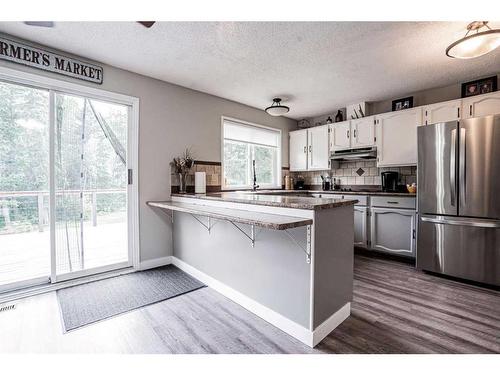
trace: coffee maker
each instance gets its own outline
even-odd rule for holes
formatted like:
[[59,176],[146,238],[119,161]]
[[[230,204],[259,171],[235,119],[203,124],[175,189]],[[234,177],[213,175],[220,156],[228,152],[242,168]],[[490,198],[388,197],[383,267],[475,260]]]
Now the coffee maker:
[[399,172],[389,171],[387,172],[382,172],[381,174],[382,190],[385,192],[394,192],[398,191]]

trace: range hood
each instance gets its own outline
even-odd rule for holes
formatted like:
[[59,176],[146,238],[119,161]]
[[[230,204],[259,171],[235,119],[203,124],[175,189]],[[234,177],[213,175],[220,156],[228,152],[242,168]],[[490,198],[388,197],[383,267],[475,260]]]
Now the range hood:
[[350,149],[346,150],[332,151],[330,156],[331,160],[340,161],[344,161],[367,160],[372,160],[377,158],[377,152],[376,147],[370,147],[368,148]]

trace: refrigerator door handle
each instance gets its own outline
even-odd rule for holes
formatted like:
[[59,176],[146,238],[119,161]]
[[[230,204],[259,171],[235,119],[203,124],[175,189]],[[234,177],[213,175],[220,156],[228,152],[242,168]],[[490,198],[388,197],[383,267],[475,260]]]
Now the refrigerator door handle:
[[486,228],[500,228],[500,220],[476,219],[470,218],[466,218],[454,217],[452,218],[444,216],[425,216],[423,215],[420,217],[421,221],[426,222],[438,224],[454,225],[463,226],[479,227]]
[[453,129],[451,132],[451,136],[450,159],[450,190],[451,202],[451,206],[455,206],[456,198],[456,144],[456,140],[457,130]]
[[459,186],[460,202],[460,206],[465,206],[466,202],[466,170],[465,166],[466,162],[466,128],[460,128],[459,145]]

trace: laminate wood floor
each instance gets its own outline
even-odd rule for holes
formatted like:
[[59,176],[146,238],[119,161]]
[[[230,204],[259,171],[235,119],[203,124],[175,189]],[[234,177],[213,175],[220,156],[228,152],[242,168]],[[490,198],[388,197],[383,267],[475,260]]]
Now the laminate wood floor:
[[63,335],[55,292],[16,301],[16,309],[0,312],[0,352],[61,353],[278,353],[500,353],[500,292],[460,283],[416,271],[412,266],[394,261],[355,255],[354,298],[350,317],[313,350],[304,345],[211,289],[205,288],[88,326]]

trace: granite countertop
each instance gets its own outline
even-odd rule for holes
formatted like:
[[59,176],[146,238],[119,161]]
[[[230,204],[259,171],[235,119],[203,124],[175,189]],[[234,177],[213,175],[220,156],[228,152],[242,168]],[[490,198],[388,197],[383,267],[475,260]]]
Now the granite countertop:
[[253,225],[269,229],[282,230],[304,226],[313,224],[313,220],[304,218],[266,213],[256,211],[252,211],[237,209],[196,204],[183,202],[161,201],[157,202],[151,201],[146,203],[152,207],[157,207],[174,211],[178,211],[198,215],[216,218],[244,224]]
[[287,194],[279,194],[278,191],[273,191],[273,194],[269,194],[269,191],[255,192],[250,191],[246,192],[227,192],[203,194],[173,194],[171,196],[230,202],[289,208],[317,210],[347,206],[356,204],[358,201],[355,199],[318,198],[311,197],[291,196]]

